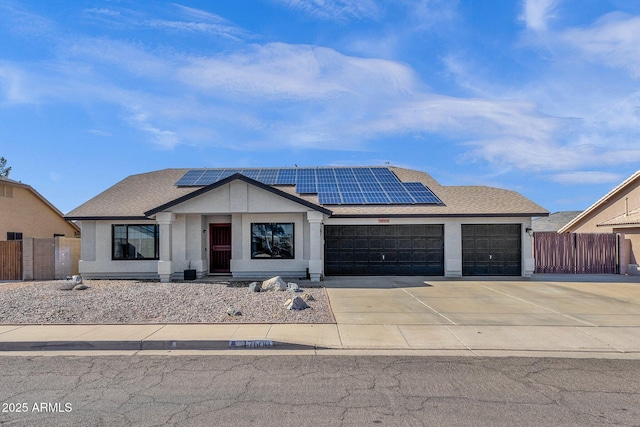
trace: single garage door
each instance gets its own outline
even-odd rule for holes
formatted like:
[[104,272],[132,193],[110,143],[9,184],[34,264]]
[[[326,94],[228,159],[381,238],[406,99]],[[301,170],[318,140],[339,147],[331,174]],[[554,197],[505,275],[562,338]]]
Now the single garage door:
[[324,226],[325,234],[325,275],[444,275],[444,225],[349,225],[331,226]]
[[480,224],[466,225],[462,224],[462,274],[470,276],[496,275],[521,276],[521,224]]

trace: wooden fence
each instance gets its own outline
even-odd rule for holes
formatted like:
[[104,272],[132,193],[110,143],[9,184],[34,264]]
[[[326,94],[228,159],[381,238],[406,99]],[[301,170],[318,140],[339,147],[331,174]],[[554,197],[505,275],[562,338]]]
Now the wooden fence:
[[0,280],[22,280],[22,241],[0,241]]
[[618,244],[617,235],[613,233],[573,233],[537,232],[534,235],[534,255],[536,266],[535,273],[576,274],[613,274],[618,273]]
[[0,241],[0,280],[48,280],[63,279],[68,276],[78,274],[80,254],[80,238],[56,237],[54,238],[25,238],[20,241]]

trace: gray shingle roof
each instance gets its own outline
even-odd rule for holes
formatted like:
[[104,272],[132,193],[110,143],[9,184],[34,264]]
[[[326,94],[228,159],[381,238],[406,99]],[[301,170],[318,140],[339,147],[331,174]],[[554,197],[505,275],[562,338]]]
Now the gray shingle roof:
[[[445,205],[330,205],[324,206],[333,212],[333,216],[547,216],[548,211],[517,192],[484,186],[442,186],[427,173],[396,167],[388,167],[404,182],[421,182],[431,189],[442,201]],[[178,187],[174,185],[189,169],[166,169],[152,172],[129,176],[70,212],[66,217],[72,219],[103,218],[144,218],[144,213],[201,189],[192,187]],[[277,186],[276,188],[312,204],[319,205],[317,195],[298,195],[293,186]]]

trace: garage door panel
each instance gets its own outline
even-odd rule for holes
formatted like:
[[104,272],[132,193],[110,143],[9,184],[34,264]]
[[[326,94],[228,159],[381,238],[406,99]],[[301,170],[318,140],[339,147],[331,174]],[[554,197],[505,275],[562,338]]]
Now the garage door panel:
[[369,242],[367,239],[361,238],[356,238],[354,242],[354,249],[359,250],[367,250],[369,246]]
[[462,229],[463,275],[512,275],[517,276],[521,275],[521,224],[463,224]]
[[[325,226],[325,274],[330,275],[444,275],[444,225],[380,225],[378,226]],[[347,254],[351,250],[351,257]]]

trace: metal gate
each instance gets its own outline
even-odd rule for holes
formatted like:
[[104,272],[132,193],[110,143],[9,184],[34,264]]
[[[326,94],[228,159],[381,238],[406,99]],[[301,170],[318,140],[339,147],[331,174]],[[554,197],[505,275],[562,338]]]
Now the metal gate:
[[537,232],[533,234],[534,242],[535,273],[578,274],[618,274],[618,241],[616,233],[571,233]]

